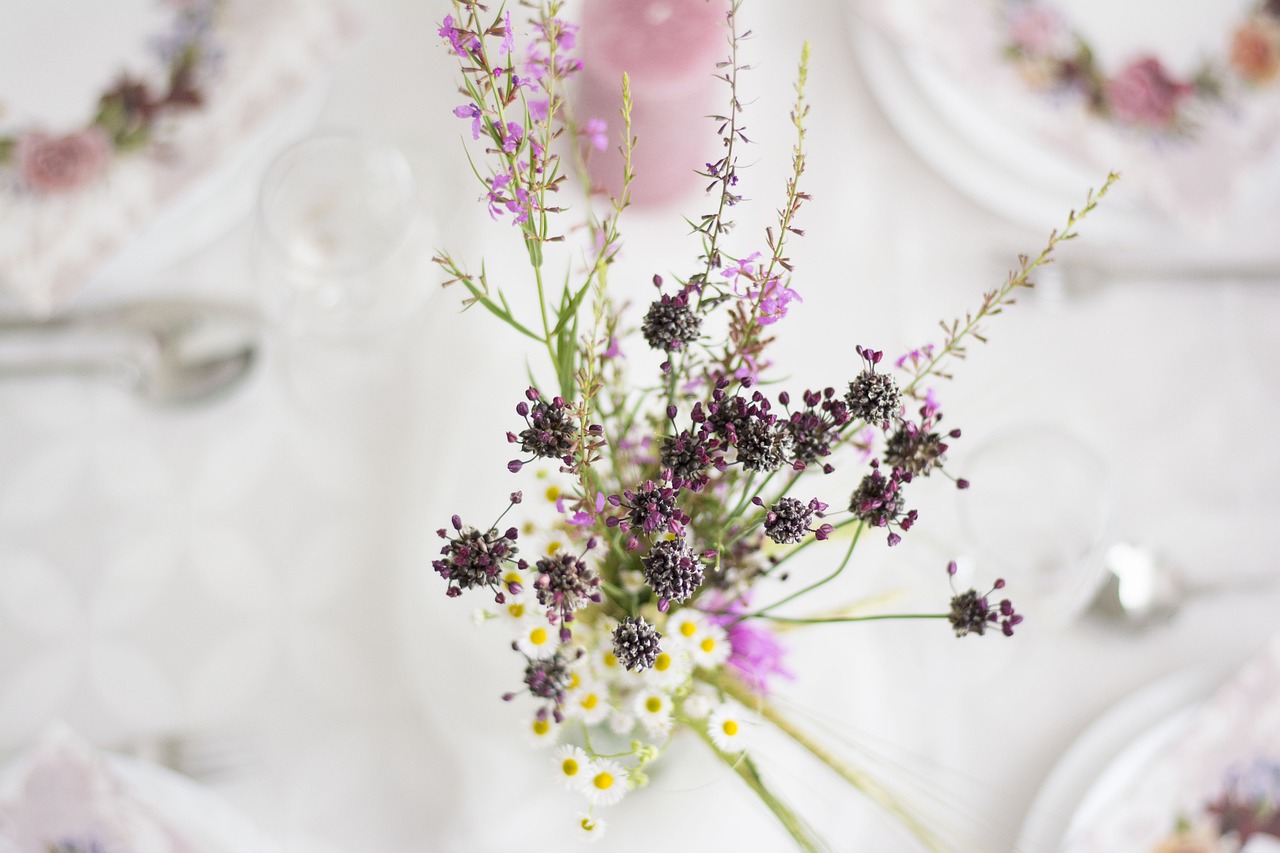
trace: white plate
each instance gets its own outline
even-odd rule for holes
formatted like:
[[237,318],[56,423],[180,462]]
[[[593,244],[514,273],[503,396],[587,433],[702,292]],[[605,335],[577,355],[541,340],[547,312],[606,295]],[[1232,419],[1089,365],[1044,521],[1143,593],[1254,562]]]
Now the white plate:
[[[1063,224],[1068,211],[1081,207],[1087,188],[1097,188],[1105,177],[1104,170],[1075,161],[1023,128],[987,113],[981,99],[959,89],[937,67],[901,49],[887,34],[852,11],[853,2],[846,3],[848,29],[867,85],[888,119],[912,150],[942,177],[981,206],[1010,221],[1037,230]],[[1090,218],[1087,246],[1153,257],[1173,265],[1257,270],[1280,267],[1280,245],[1273,236],[1280,223],[1280,208],[1274,203],[1280,188],[1280,159],[1253,175],[1245,195],[1216,228],[1193,232],[1175,223],[1151,201],[1121,185]]]
[[1188,724],[1196,707],[1210,696],[1222,680],[1201,670],[1170,675],[1136,692],[1091,724],[1063,755],[1042,786],[1026,816],[1015,849],[1021,853],[1057,853],[1070,832],[1083,827],[1126,790]]

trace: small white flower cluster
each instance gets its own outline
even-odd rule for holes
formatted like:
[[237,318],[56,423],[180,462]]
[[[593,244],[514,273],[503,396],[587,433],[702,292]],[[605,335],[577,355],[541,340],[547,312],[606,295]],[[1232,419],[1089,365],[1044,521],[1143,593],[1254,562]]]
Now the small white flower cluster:
[[626,670],[612,653],[612,633],[617,623],[608,619],[574,622],[569,643],[561,643],[559,627],[550,623],[533,590],[534,574],[513,572],[504,577],[505,601],[477,613],[477,620],[504,630],[517,650],[532,660],[545,660],[560,652],[570,666],[571,680],[559,708],[564,721],[558,722],[544,710],[533,717],[529,731],[533,743],[554,748],[552,759],[555,774],[568,790],[581,794],[589,807],[578,823],[585,836],[601,837],[606,824],[595,815],[595,808],[616,804],[629,790],[647,784],[646,765],[657,759],[679,725],[704,733],[720,751],[730,756],[742,752],[750,722],[748,709],[721,696],[714,688],[694,677],[695,669],[710,673],[725,664],[731,653],[727,632],[694,609],[652,615],[663,640],[653,666],[636,672]]

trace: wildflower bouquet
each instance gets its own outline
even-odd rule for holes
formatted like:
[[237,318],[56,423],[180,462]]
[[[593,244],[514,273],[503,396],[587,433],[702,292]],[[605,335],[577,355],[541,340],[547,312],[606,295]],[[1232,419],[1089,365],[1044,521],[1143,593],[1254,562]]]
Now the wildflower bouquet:
[[[763,719],[891,811],[894,802],[780,713],[767,697],[772,679],[787,672],[772,623],[834,623],[897,617],[835,613],[802,618],[779,615],[780,606],[800,602],[845,571],[857,544],[874,532],[892,547],[917,522],[907,492],[923,479],[945,477],[948,446],[961,433],[941,427],[942,414],[926,388],[1003,309],[1095,203],[1094,195],[1035,259],[1028,258],[968,316],[943,325],[943,341],[889,362],[874,347],[857,346],[847,387],[769,392],[773,330],[798,299],[786,244],[803,233],[798,223],[804,202],[807,45],[801,56],[791,117],[796,139],[776,225],[766,229],[756,251],[729,246],[742,145],[736,2],[726,16],[729,57],[716,71],[730,92],[726,115],[714,117],[724,154],[703,171],[712,212],[689,221],[701,250],[680,277],[652,276],[656,292],[637,317],[612,298],[607,276],[621,246],[619,226],[633,180],[629,82],[622,78],[622,190],[615,198],[594,190],[583,173],[584,199],[571,210],[565,198],[569,169],[601,132],[598,123],[578,123],[565,94],[568,81],[582,66],[572,57],[576,27],[561,18],[559,0],[530,4],[529,44],[519,46],[510,10],[457,0],[438,32],[460,65],[462,102],[454,110],[476,143],[469,159],[492,218],[508,219],[528,256],[536,306],[522,312],[516,300],[446,252],[435,258],[472,307],[481,306],[546,354],[546,364],[528,367],[533,382],[515,408],[506,439],[515,449],[509,475],[526,475],[543,459],[561,481],[549,489],[556,515],[522,530],[502,520],[524,497],[518,489],[496,520],[476,525],[454,515],[434,568],[449,595],[483,598],[482,616],[513,648],[513,690],[503,698],[530,706],[527,719],[534,737],[554,747],[554,773],[586,799],[578,824],[591,836],[604,831],[600,811],[646,783],[648,770],[681,731],[705,742],[766,804],[803,850],[818,843],[799,816],[775,795],[744,742],[748,721]],[[941,612],[900,617],[945,619],[959,636],[1012,631],[1022,618],[1008,600],[972,589],[954,592]],[[622,354],[631,347],[653,350],[661,361],[651,377],[632,379]],[[797,556],[826,547],[836,552],[818,577],[792,570]],[[549,249],[558,245],[573,261],[561,285],[550,281]],[[569,212],[581,213],[581,229],[557,226]],[[851,480],[835,475],[849,461],[860,467]]]

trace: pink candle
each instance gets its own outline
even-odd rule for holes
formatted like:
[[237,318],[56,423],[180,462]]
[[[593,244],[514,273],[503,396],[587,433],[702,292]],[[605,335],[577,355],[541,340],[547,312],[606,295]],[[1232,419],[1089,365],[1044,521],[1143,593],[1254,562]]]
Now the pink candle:
[[589,149],[588,170],[594,184],[617,195],[622,184],[621,130],[621,81],[624,70],[629,75],[632,95],[632,133],[637,141],[632,160],[636,176],[632,186],[632,201],[638,205],[659,205],[673,200],[706,182],[693,173],[718,156],[717,125],[706,116],[726,113],[729,93],[727,84],[715,79],[716,63],[727,57],[726,0],[585,0],[581,32],[583,66],[574,111],[581,125],[596,118],[608,123],[606,150]]

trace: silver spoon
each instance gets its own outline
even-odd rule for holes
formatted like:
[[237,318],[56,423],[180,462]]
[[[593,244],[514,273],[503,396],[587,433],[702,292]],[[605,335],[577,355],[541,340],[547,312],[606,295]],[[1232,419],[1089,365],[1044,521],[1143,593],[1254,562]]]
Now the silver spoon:
[[12,317],[0,319],[0,342],[19,345],[17,357],[0,347],[0,379],[33,379],[52,376],[73,376],[110,379],[157,405],[192,404],[218,397],[247,376],[257,359],[260,323],[254,313],[237,306],[193,300],[158,300],[84,310],[48,318]]
[[1149,549],[1122,542],[1111,545],[1104,557],[1105,580],[1089,608],[1092,614],[1139,629],[1170,622],[1189,599],[1203,596],[1266,589],[1280,584],[1280,575],[1266,575],[1233,579],[1215,583],[1192,583],[1162,561]]

